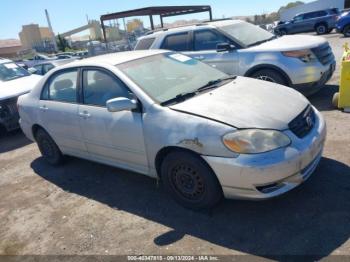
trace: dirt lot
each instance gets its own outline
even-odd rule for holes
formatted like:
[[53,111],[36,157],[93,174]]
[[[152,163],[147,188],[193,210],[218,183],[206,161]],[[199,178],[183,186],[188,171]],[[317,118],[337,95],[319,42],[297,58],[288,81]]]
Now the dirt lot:
[[[323,158],[314,175],[302,186],[280,198],[263,202],[225,201],[217,208],[210,213],[197,213],[184,209],[173,202],[153,180],[133,173],[78,159],[70,159],[64,166],[57,168],[50,167],[41,159],[36,145],[31,143],[19,131],[0,139],[0,254],[196,254],[249,254],[277,260],[279,255],[314,255],[316,259],[331,255],[350,255],[350,123],[350,115],[333,109],[331,105],[332,94],[338,90],[339,69],[324,89],[310,100],[325,116],[328,126],[328,137]],[[339,61],[345,39],[336,34],[327,36]]]

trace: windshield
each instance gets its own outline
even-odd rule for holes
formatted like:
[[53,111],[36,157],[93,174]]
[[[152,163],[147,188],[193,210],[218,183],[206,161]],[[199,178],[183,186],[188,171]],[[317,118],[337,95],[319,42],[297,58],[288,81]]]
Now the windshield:
[[8,81],[22,77],[31,75],[26,71],[26,70],[16,64],[12,62],[8,63],[0,64],[0,81]]
[[246,47],[254,45],[255,43],[259,43],[273,39],[275,35],[255,25],[245,22],[242,22],[238,23],[226,26],[220,27],[220,29],[229,35],[240,44],[244,47]]
[[192,92],[205,85],[212,80],[227,77],[227,75],[201,62],[178,53],[165,53],[144,58],[124,63],[116,66],[122,71],[151,97],[151,98],[160,103],[167,101],[181,94]]

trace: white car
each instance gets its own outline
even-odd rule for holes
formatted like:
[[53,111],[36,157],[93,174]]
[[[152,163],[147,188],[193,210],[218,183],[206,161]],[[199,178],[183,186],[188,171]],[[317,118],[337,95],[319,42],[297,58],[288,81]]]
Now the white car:
[[199,61],[175,52],[154,50],[126,52],[105,55],[71,63],[49,72],[31,93],[20,97],[18,102],[22,129],[28,138],[37,142],[41,153],[48,162],[55,165],[61,163],[64,155],[71,155],[130,170],[156,178],[160,178],[168,191],[184,206],[192,208],[208,208],[213,206],[224,196],[228,198],[265,199],[280,195],[294,188],[311,176],[321,158],[326,134],[325,123],[320,113],[299,93],[289,88],[268,82],[242,77],[232,77]]
[[19,122],[18,124],[19,117],[16,104],[19,96],[29,92],[38,82],[42,78],[36,75],[32,75],[27,71],[10,60],[0,58],[0,129],[6,131],[11,131],[19,128]]

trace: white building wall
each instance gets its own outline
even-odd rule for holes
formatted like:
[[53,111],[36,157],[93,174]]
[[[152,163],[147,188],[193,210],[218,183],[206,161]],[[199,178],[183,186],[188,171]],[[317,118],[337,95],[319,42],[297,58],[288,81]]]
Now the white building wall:
[[300,13],[302,13],[316,11],[328,8],[335,8],[344,9],[345,4],[345,0],[320,0],[316,1],[297,6],[293,8],[288,9],[283,12],[281,12],[280,16],[280,20],[283,21],[291,20],[294,16]]

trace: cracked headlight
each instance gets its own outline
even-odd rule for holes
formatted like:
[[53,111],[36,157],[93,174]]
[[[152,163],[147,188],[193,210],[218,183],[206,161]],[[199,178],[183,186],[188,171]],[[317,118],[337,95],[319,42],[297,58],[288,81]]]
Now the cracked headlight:
[[223,138],[223,142],[226,147],[230,150],[236,153],[243,154],[254,154],[266,152],[274,150],[285,147],[290,145],[291,141],[288,136],[283,133],[279,131],[273,130],[247,129],[226,134]]

